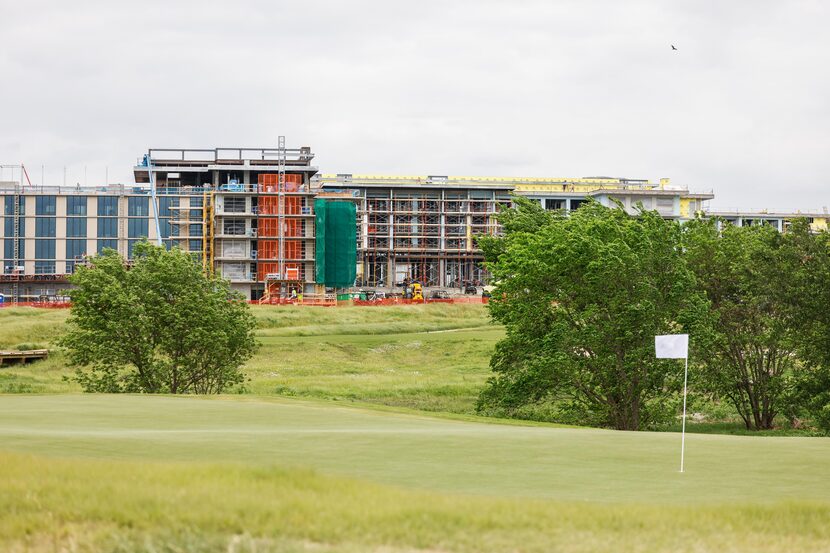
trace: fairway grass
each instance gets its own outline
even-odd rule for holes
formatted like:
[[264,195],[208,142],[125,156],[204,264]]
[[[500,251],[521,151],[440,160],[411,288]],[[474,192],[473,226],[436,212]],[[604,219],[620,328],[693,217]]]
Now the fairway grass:
[[280,399],[60,395],[56,396],[0,396],[0,544],[3,550],[36,551],[83,550],[164,551],[505,551],[817,551],[830,549],[830,440],[813,438],[755,438],[697,435],[688,439],[687,474],[677,473],[678,435],[666,433],[635,433],[537,426],[521,427],[446,420],[333,406],[322,402]]
[[253,399],[110,395],[20,396],[0,396],[0,449],[39,455],[98,457],[124,460],[238,462],[259,466],[301,466],[329,474],[370,480],[383,484],[457,493],[600,502],[638,502],[667,504],[756,503],[786,500],[824,500],[830,497],[830,440],[821,438],[758,438],[699,434],[687,437],[687,474],[678,474],[679,436],[673,433],[620,432],[607,430],[489,424],[334,406],[329,403],[284,399],[261,400]]
[[727,505],[695,507],[573,503],[481,497],[407,490],[358,480],[321,475],[307,470],[210,463],[139,462],[67,459],[0,453],[4,474],[0,481],[0,542],[3,551],[20,552],[86,551],[347,552],[405,553],[470,552],[653,552],[779,552],[824,551],[830,549],[830,508],[825,504],[791,502],[762,506]]
[[376,308],[301,309],[290,307],[254,307],[261,348],[244,369],[249,378],[238,395],[203,397],[84,395],[62,377],[70,372],[55,342],[62,332],[67,311],[0,309],[0,348],[52,347],[48,361],[0,369],[0,552],[301,552],[392,553],[600,551],[735,552],[830,551],[830,438],[687,435],[686,474],[678,473],[680,439],[676,433],[622,432],[473,417],[475,400],[489,373],[488,360],[504,330],[489,324],[483,305],[429,305]]

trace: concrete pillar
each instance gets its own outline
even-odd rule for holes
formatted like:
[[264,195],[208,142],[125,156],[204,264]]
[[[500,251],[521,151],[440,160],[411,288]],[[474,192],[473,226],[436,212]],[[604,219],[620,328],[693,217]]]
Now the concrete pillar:
[[396,266],[394,256],[390,254],[387,263],[387,271],[386,286],[393,289],[396,284]]
[[366,202],[365,198],[362,202],[363,208],[363,212],[361,216],[361,237],[360,235],[361,243],[361,248],[365,250],[368,249],[369,217],[366,208]]
[[438,283],[437,283],[439,287],[446,287],[446,259],[440,258],[438,262]]
[[473,244],[472,227],[471,229],[472,223],[472,215],[468,213],[466,217],[466,251],[470,253],[473,249]]

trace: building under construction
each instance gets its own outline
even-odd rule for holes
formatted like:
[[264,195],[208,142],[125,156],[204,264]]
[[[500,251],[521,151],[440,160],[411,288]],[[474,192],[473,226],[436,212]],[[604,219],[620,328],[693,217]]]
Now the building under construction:
[[189,251],[196,251],[198,245],[205,270],[218,272],[251,299],[301,293],[313,293],[315,286],[315,229],[314,194],[309,182],[318,169],[310,164],[314,157],[310,148],[288,149],[281,140],[277,148],[267,149],[222,148],[210,150],[175,149],[150,149],[134,169],[136,183],[149,185],[150,193],[162,198],[171,193],[180,198],[172,210],[177,215],[170,220],[171,229],[162,229],[161,235],[197,235],[197,242],[188,245]]
[[[32,301],[61,294],[76,264],[108,247],[131,259],[134,245],[143,239],[192,252],[209,272],[217,272],[230,281],[232,287],[253,300],[276,301],[301,294],[321,296],[333,273],[341,281],[351,272],[354,281],[354,262],[338,267],[330,248],[327,274],[318,275],[315,267],[319,257],[326,254],[325,244],[316,244],[315,192],[311,188],[311,178],[317,171],[310,148],[288,149],[281,138],[277,148],[151,149],[134,166],[136,186],[70,187],[34,187],[23,181],[0,183],[0,195],[4,198],[3,269],[0,279],[0,293],[13,300]],[[353,216],[338,211],[344,234],[354,236],[353,202],[347,201]],[[328,201],[316,202],[319,209],[326,211]],[[23,166],[18,174],[25,177]]]
[[355,176],[342,174],[333,177],[325,176],[318,180],[320,188],[327,192],[348,193],[357,204],[357,285],[376,288],[398,287],[410,282],[418,282],[427,287],[459,288],[466,285],[482,286],[486,279],[483,257],[475,242],[477,236],[497,234],[498,226],[495,216],[501,206],[509,206],[513,185],[470,181],[462,182],[439,176],[416,177]]
[[276,303],[303,293],[308,298],[324,295],[326,288],[355,286],[390,290],[414,281],[426,286],[462,290],[480,287],[488,278],[475,237],[499,233],[495,214],[516,194],[538,201],[544,209],[572,211],[591,198],[604,205],[621,205],[632,213],[641,207],[658,211],[663,217],[683,221],[699,216],[718,216],[737,225],[771,224],[783,231],[794,217],[808,217],[814,229],[827,229],[827,213],[713,212],[706,208],[714,193],[694,193],[663,178],[657,182],[607,177],[576,178],[530,178],[439,176],[319,175],[310,147],[287,148],[282,137],[275,148],[149,149],[134,166],[135,185],[119,185],[59,187],[33,186],[23,166],[0,166],[0,201],[3,205],[0,239],[3,243],[0,294],[7,301],[35,301],[61,296],[77,263],[110,247],[130,259],[135,244],[142,239],[191,252],[208,272],[218,273],[251,300]]
[[572,211],[591,198],[606,206],[620,204],[633,213],[637,208],[653,209],[667,218],[682,220],[693,218],[704,209],[704,203],[714,197],[712,193],[692,193],[688,189],[671,185],[667,178],[657,183],[641,180],[600,177],[576,179],[566,178],[533,178],[438,176],[389,176],[338,174],[318,176],[315,180],[323,191],[349,194],[357,203],[357,265],[358,285],[373,287],[395,287],[409,281],[418,281],[425,285],[460,289],[484,284],[487,274],[483,264],[483,257],[475,242],[476,236],[497,234],[498,226],[495,216],[501,206],[509,205],[513,194],[525,196],[539,202],[545,209]]

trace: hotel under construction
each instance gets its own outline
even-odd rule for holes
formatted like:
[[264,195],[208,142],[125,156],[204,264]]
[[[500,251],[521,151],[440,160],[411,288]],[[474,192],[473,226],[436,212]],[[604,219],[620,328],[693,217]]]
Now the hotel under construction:
[[661,178],[658,182],[620,178],[516,178],[498,177],[335,175],[319,174],[310,147],[286,148],[282,138],[273,148],[151,149],[134,166],[135,184],[88,187],[32,186],[23,166],[0,166],[0,199],[2,203],[0,291],[6,302],[43,300],[63,295],[76,264],[110,247],[129,259],[137,242],[144,239],[189,251],[201,261],[205,270],[220,274],[249,299],[279,302],[291,294],[322,295],[327,287],[354,287],[390,290],[409,282],[419,282],[427,288],[466,289],[483,286],[488,278],[475,237],[499,233],[495,214],[517,194],[539,201],[545,209],[572,211],[591,198],[607,206],[618,202],[631,211],[639,204],[670,219],[687,220],[699,215],[720,217],[739,225],[772,224],[782,231],[794,217],[807,217],[816,230],[827,228],[827,213],[717,212],[707,209],[713,192],[696,193]]

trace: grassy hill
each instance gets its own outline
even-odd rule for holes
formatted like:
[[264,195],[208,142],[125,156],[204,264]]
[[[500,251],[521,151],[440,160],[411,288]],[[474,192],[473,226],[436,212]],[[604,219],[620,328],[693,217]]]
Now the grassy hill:
[[[489,356],[504,331],[489,323],[486,309],[480,305],[433,305],[424,306],[311,308],[257,306],[252,308],[259,324],[258,337],[262,346],[244,370],[250,379],[244,389],[253,394],[297,396],[356,401],[426,410],[465,413],[471,412],[479,390],[489,374]],[[0,348],[52,347],[60,332],[68,311],[25,308],[13,309],[5,308],[0,311]],[[60,352],[56,350],[48,361],[24,367],[14,366],[0,370],[0,393],[58,393],[81,391],[77,386],[63,381],[62,377],[70,373]]]

